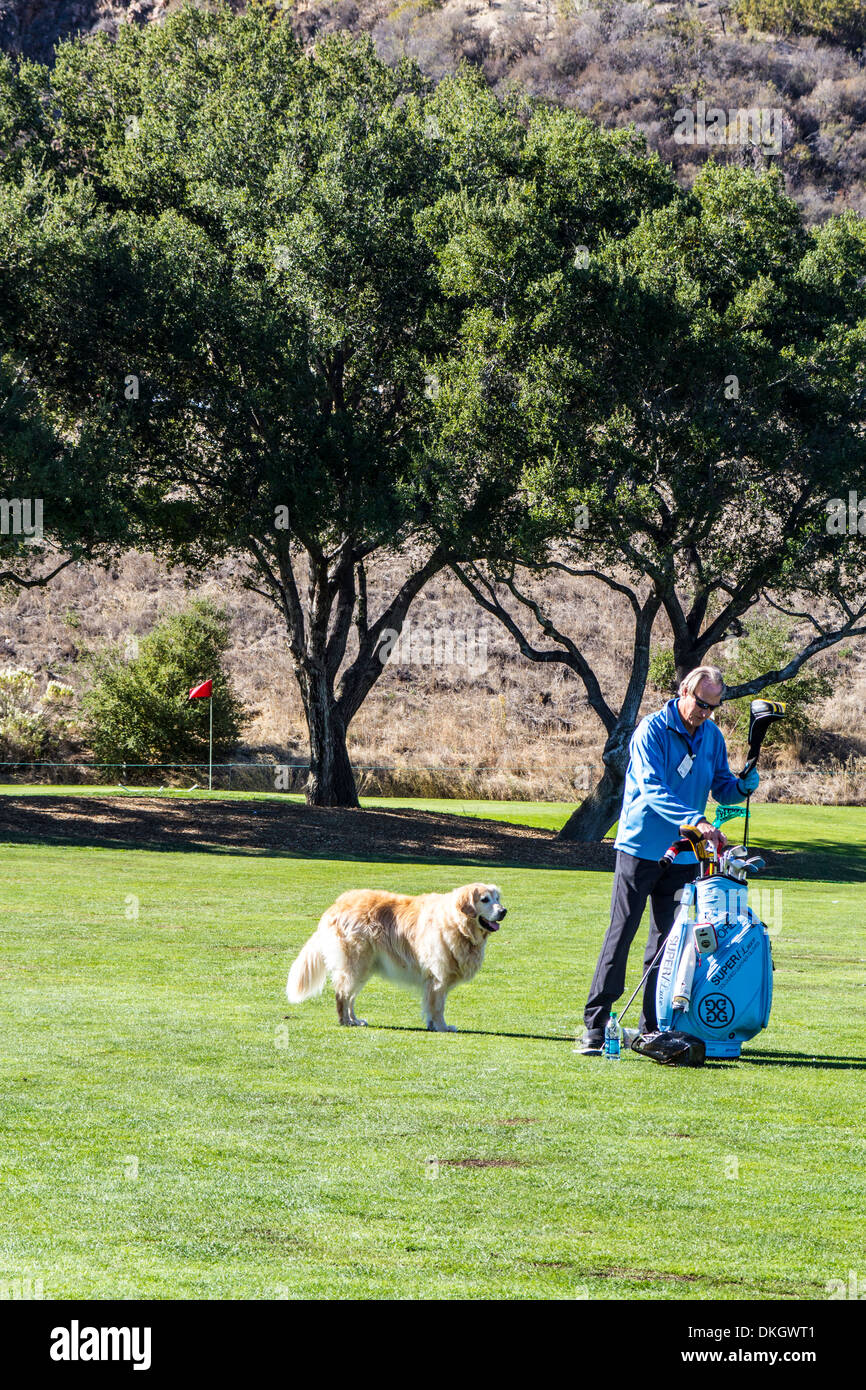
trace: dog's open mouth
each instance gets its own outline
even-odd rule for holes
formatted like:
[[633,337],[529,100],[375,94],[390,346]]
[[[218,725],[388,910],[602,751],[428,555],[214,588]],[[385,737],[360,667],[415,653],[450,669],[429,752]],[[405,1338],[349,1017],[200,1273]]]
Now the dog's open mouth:
[[492,922],[479,914],[478,920],[484,929],[492,932],[499,930],[500,923],[496,922]]

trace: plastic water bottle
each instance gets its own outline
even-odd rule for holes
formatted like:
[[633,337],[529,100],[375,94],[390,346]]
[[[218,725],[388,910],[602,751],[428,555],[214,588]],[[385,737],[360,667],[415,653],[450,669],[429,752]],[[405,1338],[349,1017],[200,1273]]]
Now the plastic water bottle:
[[603,1055],[606,1059],[615,1060],[620,1060],[621,1056],[622,1030],[616,1013],[612,1013],[606,1026],[605,1031]]

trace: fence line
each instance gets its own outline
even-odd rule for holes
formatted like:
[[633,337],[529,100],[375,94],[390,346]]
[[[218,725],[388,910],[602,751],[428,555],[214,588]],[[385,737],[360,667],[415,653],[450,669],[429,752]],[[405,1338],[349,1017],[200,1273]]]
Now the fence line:
[[[191,769],[208,768],[208,762],[196,763],[143,763],[121,762],[113,763],[89,761],[82,762],[22,761],[0,761],[0,767],[45,767],[56,768],[63,767],[86,768],[158,769],[172,768],[179,769]],[[213,764],[214,768],[231,768],[240,767],[249,768],[262,767],[266,768],[293,767],[309,769],[310,763],[288,763],[284,764],[270,763],[237,762],[233,763]]]
[[[113,780],[124,786],[127,775],[150,771],[156,774],[175,772],[190,776],[207,773],[208,762],[133,763],[129,762],[0,760],[0,783],[4,768],[9,774],[5,785],[29,784],[42,774],[39,780],[57,784],[83,782],[84,778],[63,777],[64,773],[105,771],[113,773]],[[213,764],[214,779],[220,778],[221,789],[231,789],[233,777],[238,789],[261,789],[263,785],[277,791],[287,791],[302,787],[311,767],[310,762],[289,762],[234,762]],[[410,766],[352,763],[353,772],[361,779],[367,774],[390,776],[394,778],[412,778],[425,775],[464,780],[492,773],[494,769],[464,768],[440,765]],[[588,791],[600,765],[590,763],[574,765],[584,774],[574,786],[578,791]],[[25,774],[29,769],[34,774],[30,779]],[[282,785],[287,780],[291,786]],[[101,785],[98,781],[89,784]]]
[[[208,762],[196,763],[110,763],[88,762],[7,762],[0,760],[0,767],[71,768],[172,769],[208,769]],[[444,772],[461,775],[492,771],[487,768],[465,768],[428,765],[377,765],[352,762],[352,768],[356,771],[369,771],[399,773]],[[239,762],[218,764],[214,762],[213,769],[265,769],[275,772],[282,769],[308,771],[312,765],[308,762],[302,763]],[[585,764],[574,765],[592,772],[597,764]]]
[[[208,762],[136,763],[122,762],[24,760],[0,760],[0,769],[61,769],[80,770],[115,769],[124,773],[143,770],[196,772],[208,769]],[[411,775],[436,773],[464,777],[496,773],[496,768],[461,767],[438,765],[391,765],[354,763],[352,767],[355,772],[388,773],[394,775]],[[293,773],[309,773],[311,762],[288,762],[233,762],[213,764],[213,772],[242,770],[249,772],[261,771],[275,774],[285,771]],[[819,771],[815,769],[765,769],[762,778],[775,777],[809,776],[814,777],[836,777],[859,770],[842,764],[829,771]],[[600,768],[600,764],[575,762],[574,768],[592,776]]]

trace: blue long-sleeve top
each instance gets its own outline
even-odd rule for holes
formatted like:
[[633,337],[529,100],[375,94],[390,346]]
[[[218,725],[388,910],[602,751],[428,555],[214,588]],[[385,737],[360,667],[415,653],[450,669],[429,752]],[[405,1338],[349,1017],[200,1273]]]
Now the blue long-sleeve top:
[[[746,799],[729,767],[723,733],[711,719],[704,721],[692,736],[685,727],[674,697],[660,711],[642,718],[630,741],[630,759],[626,774],[623,804],[614,846],[640,859],[658,860],[679,834],[679,825],[703,819],[710,791],[721,804],[739,803]],[[677,864],[695,863],[695,855],[689,851],[679,854]]]

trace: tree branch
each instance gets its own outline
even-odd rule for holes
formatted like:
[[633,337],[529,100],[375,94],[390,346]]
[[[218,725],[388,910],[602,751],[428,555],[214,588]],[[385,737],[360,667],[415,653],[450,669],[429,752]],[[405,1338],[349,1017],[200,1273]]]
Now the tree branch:
[[65,559],[54,569],[42,576],[26,579],[20,575],[8,570],[0,572],[0,584],[10,582],[23,589],[29,589],[46,585],[58,574],[70,564],[75,562],[78,557],[73,555]]
[[347,726],[385,667],[379,655],[385,632],[401,629],[411,603],[427,582],[447,563],[445,551],[438,546],[422,566],[407,578],[389,605],[372,626],[367,629],[355,659],[343,674],[337,693],[336,702]]
[[641,608],[640,602],[635,592],[630,587],[616,581],[610,576],[596,569],[577,569],[562,562],[552,561],[546,568],[559,569],[575,577],[592,577],[605,584],[610,588],[622,594],[629,600],[636,617],[640,616]]
[[[758,693],[769,685],[784,682],[797,673],[804,664],[813,656],[847,637],[866,636],[866,627],[858,628],[852,625],[858,619],[854,618],[851,622],[835,632],[816,638],[783,668],[765,673],[761,676],[729,688],[725,687],[725,699],[735,699]],[[857,616],[862,617],[866,612],[866,604]]]
[[326,652],[326,669],[329,681],[333,683],[344,657],[356,599],[354,568],[352,563],[351,542],[344,549],[343,559],[337,568],[333,583],[337,604],[332,631],[327,643]]
[[[813,614],[799,611],[786,609],[780,604],[773,600],[765,590],[761,596],[767,604],[781,613],[785,616],[802,620],[808,622],[820,633],[824,635],[827,630],[818,621]],[[847,605],[843,604],[847,611]]]
[[[544,633],[563,648],[560,652],[535,648],[508,611],[500,602],[490,581],[482,576],[475,565],[471,567],[475,577],[474,583],[459,565],[452,565],[453,571],[481,606],[499,621],[514,637],[522,653],[531,660],[541,663],[557,662],[566,665],[578,675],[585,687],[589,701],[609,734],[616,724],[616,716],[604,698],[596,677],[575,644],[556,629],[551,620],[542,613],[537,603],[519,592],[511,579],[503,581],[516,598],[530,610]],[[487,590],[487,597],[482,593],[483,588]]]
[[360,559],[357,563],[357,586],[358,598],[355,622],[359,640],[359,645],[363,644],[368,634],[368,603],[366,573],[364,562]]

